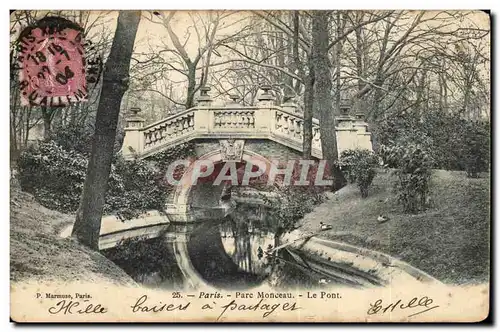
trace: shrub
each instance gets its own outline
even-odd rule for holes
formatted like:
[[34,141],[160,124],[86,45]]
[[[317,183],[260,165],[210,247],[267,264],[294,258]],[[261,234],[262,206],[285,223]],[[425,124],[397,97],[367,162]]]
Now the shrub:
[[109,179],[104,211],[107,214],[117,214],[125,219],[129,219],[134,217],[142,212],[149,210],[162,210],[165,205],[168,193],[166,189],[166,184],[162,180],[161,173],[147,161],[143,160],[124,160],[121,156],[117,156],[112,166],[112,171]]
[[[395,112],[390,113],[378,122],[376,129],[376,141],[382,145],[388,146],[400,140],[407,140],[410,135],[414,141],[426,146],[434,161],[435,167],[442,169],[466,171],[469,177],[476,177],[479,172],[487,171],[489,165],[490,125],[489,121],[475,121],[462,118],[456,114],[435,110],[431,110],[424,112],[419,112],[408,110],[403,113]],[[425,138],[426,142],[422,142],[421,138]]]
[[69,126],[63,126],[55,128],[52,132],[51,140],[63,149],[67,151],[73,151],[88,157],[90,155],[92,144],[92,138],[94,130],[91,126],[83,126],[71,125]]
[[477,177],[480,172],[488,171],[490,159],[490,142],[489,127],[486,123],[467,121],[462,128],[462,145],[460,150],[460,154],[463,168],[466,172],[468,177]]
[[67,213],[76,211],[78,207],[85,177],[88,159],[80,153],[73,151],[67,151],[53,141],[48,141],[27,149],[20,156],[18,161],[20,186],[23,190],[32,193],[39,202],[48,208]]
[[380,153],[384,156],[383,159],[398,168],[394,171],[397,179],[394,185],[398,200],[403,206],[405,211],[414,213],[425,208],[427,204],[427,200],[429,193],[429,185],[431,174],[431,168],[434,164],[431,155],[426,147],[421,144],[410,141],[401,141],[390,146],[381,146]]
[[296,229],[298,221],[304,217],[308,213],[312,211],[315,205],[322,203],[324,199],[323,189],[312,186],[285,186],[281,187],[275,187],[273,191],[277,194],[274,198],[269,198],[263,195],[262,199],[272,207],[268,211],[268,216],[270,223],[274,225],[275,241],[276,247],[279,243],[279,237],[285,233]]
[[376,155],[372,151],[364,149],[349,150],[342,151],[339,161],[339,165],[344,175],[349,182],[357,184],[364,199],[368,196],[368,189],[372,182],[376,174],[376,169],[379,163]]
[[[48,208],[67,213],[74,213],[78,209],[86,175],[88,157],[79,151],[65,149],[54,141],[47,141],[25,150],[21,155],[18,162],[20,184],[23,190],[32,193],[39,202]],[[168,150],[155,157],[162,161],[153,162],[146,160],[125,160],[120,156],[115,156],[111,169],[103,214],[116,214],[128,219],[148,210],[163,209],[168,194],[171,189],[164,180],[165,169],[172,160],[182,155],[191,153],[193,149],[191,144],[182,144]]]
[[[89,157],[91,152],[94,130],[93,125],[85,124],[78,125],[74,124],[75,125],[60,126],[53,129],[51,139],[53,141],[67,151],[74,151],[83,155]],[[118,128],[114,144],[113,152],[116,154],[121,148],[123,139],[122,130]]]

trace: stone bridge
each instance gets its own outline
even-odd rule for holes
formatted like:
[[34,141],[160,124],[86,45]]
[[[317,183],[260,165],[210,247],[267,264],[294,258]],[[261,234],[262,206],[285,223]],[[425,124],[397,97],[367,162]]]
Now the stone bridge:
[[[276,106],[268,87],[262,87],[263,91],[255,106],[243,106],[237,102],[237,97],[231,96],[232,101],[223,106],[216,106],[208,94],[209,88],[202,88],[195,107],[172,115],[160,121],[144,126],[144,119],[140,117],[138,108],[132,108],[132,115],[128,117],[122,149],[123,156],[128,159],[137,158],[147,158],[176,145],[188,142],[194,142],[197,158],[220,163],[230,160],[243,163],[256,158],[269,162],[273,160],[287,161],[300,159],[302,153],[304,116],[297,106],[292,100]],[[219,204],[218,199],[222,188],[198,186],[196,192],[192,192],[191,186],[178,186],[177,190],[169,199],[166,209],[168,217],[174,221],[192,221],[192,208],[216,208]],[[372,149],[371,136],[367,129],[367,124],[360,115],[355,116],[349,115],[349,108],[346,103],[341,109],[341,116],[337,117],[336,135],[339,153],[347,149],[361,148]],[[312,156],[318,159],[322,159],[322,150],[319,121],[313,118]],[[188,176],[193,169],[188,169],[183,175]]]
[[[244,164],[258,158],[268,163],[274,160],[284,161],[300,159],[302,152],[303,130],[303,115],[292,101],[277,106],[266,88],[255,106],[243,106],[237,103],[235,98],[223,107],[214,105],[208,95],[208,89],[203,89],[195,107],[170,116],[158,122],[145,126],[138,109],[133,109],[132,116],[128,117],[124,140],[121,152],[126,159],[147,158],[178,144],[189,142],[194,143],[196,158],[224,165],[229,161]],[[160,237],[168,243],[166,255],[174,259],[183,277],[186,287],[193,289],[208,285],[202,273],[211,262],[217,262],[217,266],[222,265],[229,275],[238,267],[224,246],[219,224],[228,220],[224,218],[228,211],[220,198],[227,195],[226,186],[209,182],[187,185],[180,185],[171,193],[164,211],[149,211],[134,219],[124,221],[114,216],[106,216],[102,219],[99,245],[100,249],[109,249],[119,245],[123,240],[138,238],[144,239]],[[380,284],[398,279],[404,282],[432,279],[424,274],[403,268],[384,256],[380,258],[378,253],[368,253],[362,249],[315,238],[310,235],[304,245],[306,252],[324,252],[333,257],[331,264],[337,264],[326,271],[320,257],[312,256],[303,267],[311,274],[311,266],[317,268],[315,273],[358,286]],[[347,149],[363,148],[372,149],[371,136],[362,117],[349,115],[349,108],[343,107],[341,116],[337,118],[336,133],[339,153]],[[253,187],[240,187],[230,192],[230,202],[244,202],[257,207],[249,217],[261,219],[260,213],[270,201],[262,199],[262,192]],[[312,156],[317,159],[323,158],[319,122],[313,118]],[[244,251],[248,260],[256,253],[250,249],[250,229],[247,229]],[[194,172],[191,164],[184,171],[180,183]],[[291,232],[283,242],[297,243],[296,234]],[[65,237],[71,234],[72,224],[60,233]],[[294,248],[290,247],[289,255],[295,255]],[[305,258],[301,256],[292,260],[299,262]],[[243,242],[237,242],[233,233],[235,247]],[[344,270],[337,263],[346,265]],[[273,192],[263,193],[272,196]],[[398,266],[389,268],[383,266]]]
[[[196,158],[222,164],[229,161],[242,164],[259,158],[270,164],[272,160],[288,161],[300,159],[302,152],[303,130],[303,115],[292,101],[277,106],[266,88],[255,106],[243,106],[237,103],[235,98],[224,107],[213,105],[206,88],[202,90],[196,106],[144,127],[144,120],[139,115],[139,109],[132,109],[132,116],[128,117],[124,140],[121,152],[126,159],[147,158],[178,144],[194,142]],[[164,211],[150,211],[132,220],[123,221],[115,216],[106,216],[102,219],[99,246],[101,250],[113,248],[126,239],[162,237],[169,245],[165,255],[174,259],[188,287],[196,288],[207,284],[201,273],[200,261],[205,262],[208,249],[210,258],[216,254],[218,264],[224,260],[229,270],[234,268],[234,263],[224,247],[218,226],[227,214],[227,209],[220,204],[226,186],[220,185],[216,186],[212,183],[199,183],[195,185],[179,185],[170,196]],[[422,280],[423,273],[411,273],[398,267],[396,272],[381,267],[385,262],[378,256],[343,246],[332,247],[333,242],[313,238],[305,248],[327,252],[332,255],[334,263],[347,261],[350,271],[335,268],[328,272],[333,278],[341,278],[346,282],[362,285],[373,283],[372,279],[383,281],[399,278],[407,284],[408,280]],[[362,116],[350,116],[348,107],[343,107],[341,116],[337,118],[336,134],[339,153],[347,149],[363,148],[372,150],[371,137]],[[230,194],[232,201],[258,205],[254,217],[259,219],[259,212],[266,204],[262,199],[262,192],[250,187],[239,187],[236,195]],[[312,156],[317,159],[323,158],[319,122],[313,118]],[[72,224],[60,232],[63,237],[71,236]],[[189,165],[181,177],[189,177],[193,172],[193,168]],[[296,238],[285,240],[295,244]],[[389,266],[395,266],[389,260]]]

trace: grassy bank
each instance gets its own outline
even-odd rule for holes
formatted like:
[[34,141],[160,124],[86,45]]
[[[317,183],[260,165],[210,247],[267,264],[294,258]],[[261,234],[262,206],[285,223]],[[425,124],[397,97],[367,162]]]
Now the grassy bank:
[[14,185],[11,189],[10,234],[10,277],[12,282],[31,281],[48,282],[52,281],[63,282],[74,281],[97,282],[109,282],[117,284],[134,284],[133,280],[122,270],[102,255],[87,248],[70,239],[63,239],[58,236],[63,227],[73,222],[74,216],[65,215],[48,209],[37,203],[32,196],[21,191]]
[[[303,231],[316,231],[321,221],[332,225],[332,230],[322,233],[323,237],[384,252],[403,260],[445,282],[455,284],[478,283],[487,281],[489,277],[489,238],[490,210],[490,187],[489,178],[471,179],[466,178],[465,173],[437,170],[433,173],[431,187],[431,207],[426,211],[415,215],[405,214],[400,207],[392,190],[392,177],[387,173],[380,173],[376,176],[368,198],[362,200],[358,189],[354,186],[350,185],[342,189],[304,218]],[[376,221],[379,214],[387,215],[391,220],[381,224]]]

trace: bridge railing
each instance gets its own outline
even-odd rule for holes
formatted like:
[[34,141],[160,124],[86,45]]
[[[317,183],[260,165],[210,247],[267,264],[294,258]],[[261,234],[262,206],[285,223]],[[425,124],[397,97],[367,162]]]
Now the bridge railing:
[[[303,114],[299,114],[291,112],[286,109],[280,109],[275,109],[274,118],[275,123],[274,128],[274,134],[278,136],[282,136],[283,138],[293,140],[294,142],[302,144],[304,136],[304,119]],[[317,119],[313,119],[312,130],[312,149],[317,152],[321,152],[321,146],[320,127]]]
[[149,125],[142,130],[142,135],[139,136],[141,145],[140,149],[144,152],[153,149],[158,146],[162,146],[169,145],[170,142],[187,136],[196,130],[195,124],[196,116],[194,108],[167,118],[159,122]]
[[[133,115],[127,119],[127,126],[122,151],[125,157],[146,157],[174,145],[198,138],[217,139],[233,138],[238,139],[270,139],[301,152],[304,133],[304,117],[295,104],[289,102],[279,106],[274,106],[270,95],[263,94],[256,106],[243,106],[234,102],[223,107],[212,106],[207,95],[202,93],[198,106],[170,116],[158,122],[143,126],[144,121],[138,114],[139,109],[131,109]],[[354,146],[363,145],[371,147],[370,136],[363,121],[356,122],[352,116],[348,122],[344,116],[344,121],[338,121],[337,134],[338,139],[346,141],[345,143],[339,142],[339,151],[344,147],[352,148]],[[321,159],[322,153],[320,127],[317,119],[313,119],[312,132],[312,155]],[[364,141],[359,140],[364,134]]]

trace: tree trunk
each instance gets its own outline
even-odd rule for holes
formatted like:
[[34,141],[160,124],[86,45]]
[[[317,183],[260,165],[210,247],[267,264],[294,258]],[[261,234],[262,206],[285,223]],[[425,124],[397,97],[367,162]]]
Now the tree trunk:
[[110,54],[105,67],[103,77],[103,84],[97,111],[95,130],[90,158],[80,206],[73,229],[72,236],[76,237],[81,243],[93,249],[98,250],[102,214],[113,155],[113,150],[121,101],[124,94],[128,87],[129,72],[130,62],[137,30],[140,19],[140,11],[120,11],[117,22],[117,26]]
[[[303,134],[303,159],[311,159],[312,153],[312,130],[313,108],[314,71],[314,65],[311,52],[307,56],[307,67],[309,68],[309,72],[306,76],[304,69],[304,63],[300,60],[299,51],[299,23],[300,17],[298,11],[294,11],[292,20],[293,26],[292,51],[293,65],[291,69],[298,72],[299,75],[302,79],[304,86],[304,111]],[[298,80],[295,86],[296,92],[299,93],[300,89],[300,84]]]
[[303,135],[303,157],[306,159],[310,159],[312,155],[312,129],[313,109],[314,87],[314,83],[315,77],[314,70],[313,61],[309,61],[309,73],[304,83],[305,87],[304,92],[304,112]]
[[10,160],[12,164],[16,164],[19,155],[19,151],[18,146],[16,134],[13,122],[15,122],[15,118],[10,120]]
[[32,127],[30,122],[32,110],[32,106],[29,106],[28,110],[26,113],[25,130],[23,139],[22,144],[24,146],[28,146],[29,132],[31,128]]
[[51,135],[51,131],[52,117],[53,109],[46,106],[41,106],[43,120],[44,128],[44,140],[46,141],[50,140]]
[[441,73],[438,74],[439,92],[438,107],[440,112],[442,113],[444,110],[444,105],[443,98],[444,94],[443,83],[443,74]]
[[[374,108],[368,114],[368,120],[375,123],[380,118],[382,111],[382,100],[384,99],[384,95],[382,90],[380,89],[375,89],[373,100],[373,104],[372,108]],[[384,82],[384,78],[380,76],[380,77],[376,78],[375,83],[375,85],[380,86],[382,86]]]
[[[365,83],[363,82],[362,77],[364,77],[363,66],[363,59],[364,49],[362,33],[361,27],[355,30],[356,40],[356,73],[358,76],[357,87],[359,98],[357,98],[355,108],[357,112],[365,114],[365,107],[364,98],[361,94],[365,87]],[[361,12],[359,20],[363,15]]]
[[19,153],[19,146],[17,138],[17,130],[16,121],[18,117],[19,111],[18,107],[19,89],[16,87],[11,88],[11,99],[12,101],[10,107],[11,107],[10,116],[10,152],[11,162],[16,161],[18,157]]
[[196,64],[194,64],[189,66],[188,71],[188,82],[187,97],[185,105],[186,109],[192,108],[194,105],[194,99],[196,83]]
[[424,110],[424,106],[423,103],[426,98],[425,99],[426,78],[426,71],[423,71],[417,84],[416,91],[416,104],[415,109],[418,110],[419,115],[423,114]]
[[469,120],[471,119],[471,115],[469,111],[470,98],[470,94],[472,85],[469,80],[466,80],[466,83],[464,89],[465,90],[464,94],[464,98],[462,108],[462,114]]
[[[334,111],[336,116],[340,115],[341,99],[341,74],[340,76],[341,68],[342,41],[339,41],[335,46],[335,67],[336,71],[335,88],[335,104]],[[336,35],[339,36],[343,33],[341,26],[341,16],[340,11],[336,11],[336,22],[337,28]]]
[[[299,22],[300,18],[299,11],[293,11],[293,16],[292,20],[293,26],[293,36],[291,40],[292,52],[291,51],[293,63],[292,71],[297,71],[303,82],[305,82],[305,75],[303,67],[303,63],[300,59],[299,50],[299,34],[300,24]],[[301,91],[301,82],[297,79],[294,88],[296,93],[299,94]],[[308,67],[311,68],[311,66]]]
[[332,107],[332,81],[330,65],[328,55],[328,46],[329,42],[328,27],[328,17],[329,13],[325,11],[318,11],[313,14],[312,30],[313,44],[313,56],[315,77],[314,86],[314,108],[320,119],[320,129],[323,159],[326,159],[333,178],[333,189],[337,190],[345,185],[345,179],[336,165],[338,157],[338,152],[336,134],[336,126],[335,113]]

